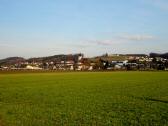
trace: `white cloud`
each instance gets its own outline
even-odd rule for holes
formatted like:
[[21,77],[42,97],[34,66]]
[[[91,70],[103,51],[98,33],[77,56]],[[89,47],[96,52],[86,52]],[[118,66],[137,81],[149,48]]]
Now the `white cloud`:
[[127,35],[129,34],[120,36],[121,39],[126,40],[139,41],[151,40],[155,39],[155,37],[151,35],[139,35],[141,34],[137,35],[139,34],[135,35]]
[[117,39],[108,39],[104,40],[100,40],[90,41],[99,45],[107,45],[105,46],[111,45],[123,43],[121,40]]
[[90,44],[94,44],[106,46],[114,45],[123,44],[131,42],[135,42],[139,41],[137,42],[144,41],[155,40],[156,38],[156,37],[151,35],[147,35],[135,34],[136,35],[132,34],[133,35],[129,34],[126,34],[122,35],[117,36],[119,37],[114,37],[110,39],[93,40],[87,40],[86,42]]

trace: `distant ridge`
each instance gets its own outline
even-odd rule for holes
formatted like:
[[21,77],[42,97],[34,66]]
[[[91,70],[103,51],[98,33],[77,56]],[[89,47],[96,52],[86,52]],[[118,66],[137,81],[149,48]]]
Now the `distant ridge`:
[[27,60],[22,57],[8,57],[10,58],[2,59],[0,60],[0,64],[5,64],[9,65],[21,62],[25,62]]
[[152,58],[157,57],[159,57],[168,59],[168,53],[162,53],[164,54],[156,53],[150,53],[150,57],[154,57]]
[[[66,54],[68,55],[63,54],[50,56],[44,57],[35,57],[27,59],[26,59],[22,57],[11,57],[3,59],[0,60],[0,65],[9,65],[25,62],[30,62],[28,63],[37,62],[53,62],[68,61],[72,61],[76,62],[78,61],[78,57],[81,56],[83,57],[84,55],[80,53],[76,54]],[[162,53],[164,54],[156,53],[151,53],[150,52],[149,57],[155,58],[153,57],[159,57],[163,58],[168,59],[168,53]],[[118,54],[121,56],[136,56],[145,57],[149,55],[144,54]],[[94,57],[97,58],[104,58],[104,56],[96,56],[98,57]],[[107,56],[108,58],[108,55]]]
[[33,58],[25,59],[22,57],[10,57],[5,59],[1,59],[0,61],[0,65],[5,64],[5,65],[9,65],[18,63],[23,62],[52,62],[50,61],[58,62],[63,61],[72,60],[76,62],[78,61],[78,56],[82,56],[84,55],[80,53],[78,54],[73,54],[65,55],[63,54],[51,56],[43,57],[39,57],[35,58],[37,57]]
[[76,61],[78,60],[78,56],[82,56],[84,55],[80,53],[78,54],[71,54],[65,55],[63,54],[51,56],[44,57],[30,58],[26,60],[29,62],[48,62],[52,61],[56,62],[63,61],[71,60]]

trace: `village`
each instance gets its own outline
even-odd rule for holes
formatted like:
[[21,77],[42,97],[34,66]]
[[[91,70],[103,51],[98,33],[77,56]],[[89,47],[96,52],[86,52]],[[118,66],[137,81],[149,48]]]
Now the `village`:
[[168,58],[163,58],[159,56],[153,56],[142,54],[104,54],[104,55],[91,58],[87,58],[83,56],[85,55],[80,53],[78,54],[62,55],[58,55],[47,57],[35,58],[31,58],[26,60],[23,58],[18,57],[14,57],[8,58],[4,60],[0,60],[0,70],[50,70],[69,71],[84,71],[105,70],[154,70],[168,70]]

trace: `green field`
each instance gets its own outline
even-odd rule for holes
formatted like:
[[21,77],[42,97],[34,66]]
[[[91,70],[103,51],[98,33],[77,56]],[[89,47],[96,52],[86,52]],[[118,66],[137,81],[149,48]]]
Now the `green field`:
[[80,125],[96,125],[100,126],[107,125],[127,126],[134,125],[145,125],[150,126],[157,125],[164,126],[168,125],[168,72],[89,72],[75,72],[73,73],[69,72],[63,73],[59,73],[32,73],[0,74],[0,126],[39,126]]

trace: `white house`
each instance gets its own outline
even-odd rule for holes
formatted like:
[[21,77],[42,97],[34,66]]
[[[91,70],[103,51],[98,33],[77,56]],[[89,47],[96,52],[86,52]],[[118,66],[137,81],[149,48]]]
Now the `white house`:
[[31,70],[41,70],[43,69],[35,66],[32,66],[28,65],[27,64],[26,69]]

